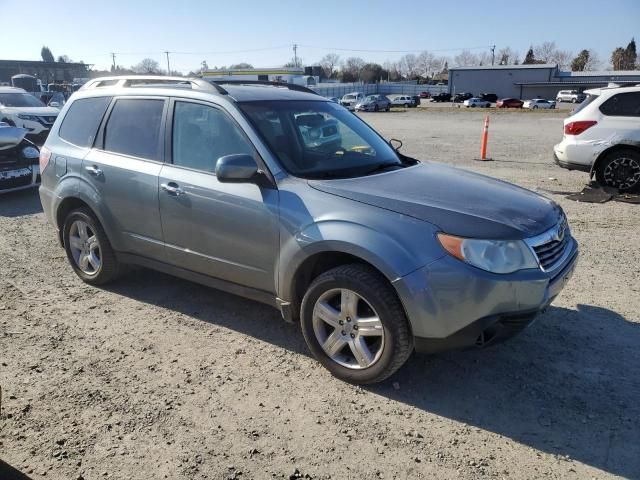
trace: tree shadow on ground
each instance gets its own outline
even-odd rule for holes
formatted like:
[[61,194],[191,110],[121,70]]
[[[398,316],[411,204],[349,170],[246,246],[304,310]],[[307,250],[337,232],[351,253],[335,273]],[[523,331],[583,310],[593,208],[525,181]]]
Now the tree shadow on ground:
[[[367,387],[369,391],[422,410],[498,434],[541,451],[571,458],[613,474],[640,479],[640,348],[640,323],[632,322],[608,309],[580,304],[576,310],[551,306],[535,323],[516,338],[488,349],[449,353],[438,356],[414,355],[400,371],[384,383]],[[284,323],[276,310],[270,307],[165,275],[145,270],[137,270],[109,288],[113,292],[178,312],[209,323],[225,327],[301,354],[309,355],[298,326]],[[401,385],[399,389],[392,388],[395,381]]]

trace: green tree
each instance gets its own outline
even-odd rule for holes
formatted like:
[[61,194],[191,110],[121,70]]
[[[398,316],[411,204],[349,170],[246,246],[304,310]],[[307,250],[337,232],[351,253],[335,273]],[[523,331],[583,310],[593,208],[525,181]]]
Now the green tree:
[[571,71],[584,71],[588,65],[589,61],[590,54],[588,50],[584,49],[571,61]]
[[535,56],[533,51],[533,47],[531,46],[527,52],[524,61],[521,63],[526,64],[535,64],[536,62]]
[[46,62],[55,62],[55,59],[51,51],[47,46],[43,46],[41,50],[41,56],[43,61]]
[[622,47],[618,47],[612,52],[611,59],[611,63],[614,70],[624,70],[625,62],[625,51]]
[[624,61],[623,70],[634,70],[636,65],[637,56],[635,39],[633,37],[626,48],[624,52]]
[[231,70],[238,69],[252,69],[254,68],[251,64],[242,62],[244,63],[242,63],[234,64],[229,66],[230,71]]

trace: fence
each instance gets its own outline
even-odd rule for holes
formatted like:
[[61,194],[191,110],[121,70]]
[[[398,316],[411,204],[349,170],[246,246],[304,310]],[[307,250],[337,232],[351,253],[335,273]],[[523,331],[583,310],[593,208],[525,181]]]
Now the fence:
[[360,92],[366,94],[376,94],[391,95],[396,94],[417,95],[424,91],[428,92],[432,95],[444,92],[448,92],[448,85],[430,85],[411,83],[399,82],[397,83],[376,83],[372,84],[356,83],[340,83],[320,84],[309,87],[321,95],[328,98],[336,97],[341,98],[343,95],[354,92]]

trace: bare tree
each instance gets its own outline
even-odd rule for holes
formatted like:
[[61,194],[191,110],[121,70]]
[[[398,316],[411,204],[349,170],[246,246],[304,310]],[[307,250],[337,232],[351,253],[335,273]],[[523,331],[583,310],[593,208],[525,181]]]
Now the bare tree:
[[326,77],[331,79],[333,75],[334,77],[335,72],[340,60],[340,56],[334,53],[330,53],[321,58],[319,64],[323,69]]
[[413,54],[405,54],[400,60],[399,64],[402,75],[407,78],[411,78],[416,76],[421,73],[419,70],[417,56]]
[[130,68],[136,73],[143,74],[158,74],[162,73],[158,62],[150,58],[145,58],[140,62]]
[[362,69],[366,63],[362,58],[358,57],[349,57],[343,62],[342,67],[342,72],[343,81],[354,81],[360,79],[360,73]]
[[571,52],[564,50],[559,50],[556,46],[555,42],[543,42],[542,44],[534,46],[533,50],[535,55],[536,60],[546,63],[558,64],[562,68],[566,68],[570,65],[572,58]]
[[459,54],[454,57],[454,62],[456,66],[472,66],[479,65],[480,61],[479,57],[468,50],[462,50]]
[[499,65],[513,65],[518,59],[518,53],[509,47],[505,47],[498,51],[496,56],[496,60]]
[[602,65],[600,58],[595,50],[589,48],[589,56],[587,61],[585,65],[585,71],[592,71],[599,70]]
[[427,78],[431,77],[435,70],[438,66],[440,62],[438,58],[432,53],[427,51],[423,51],[418,55],[417,59],[417,67],[421,75]]

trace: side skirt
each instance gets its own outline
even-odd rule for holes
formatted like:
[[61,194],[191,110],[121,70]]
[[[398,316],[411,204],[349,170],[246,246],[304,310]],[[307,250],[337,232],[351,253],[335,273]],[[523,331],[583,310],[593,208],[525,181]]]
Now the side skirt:
[[171,265],[144,257],[132,254],[118,252],[117,255],[119,261],[126,264],[133,264],[165,273],[213,288],[269,305],[282,311],[275,295],[271,293],[230,282]]

